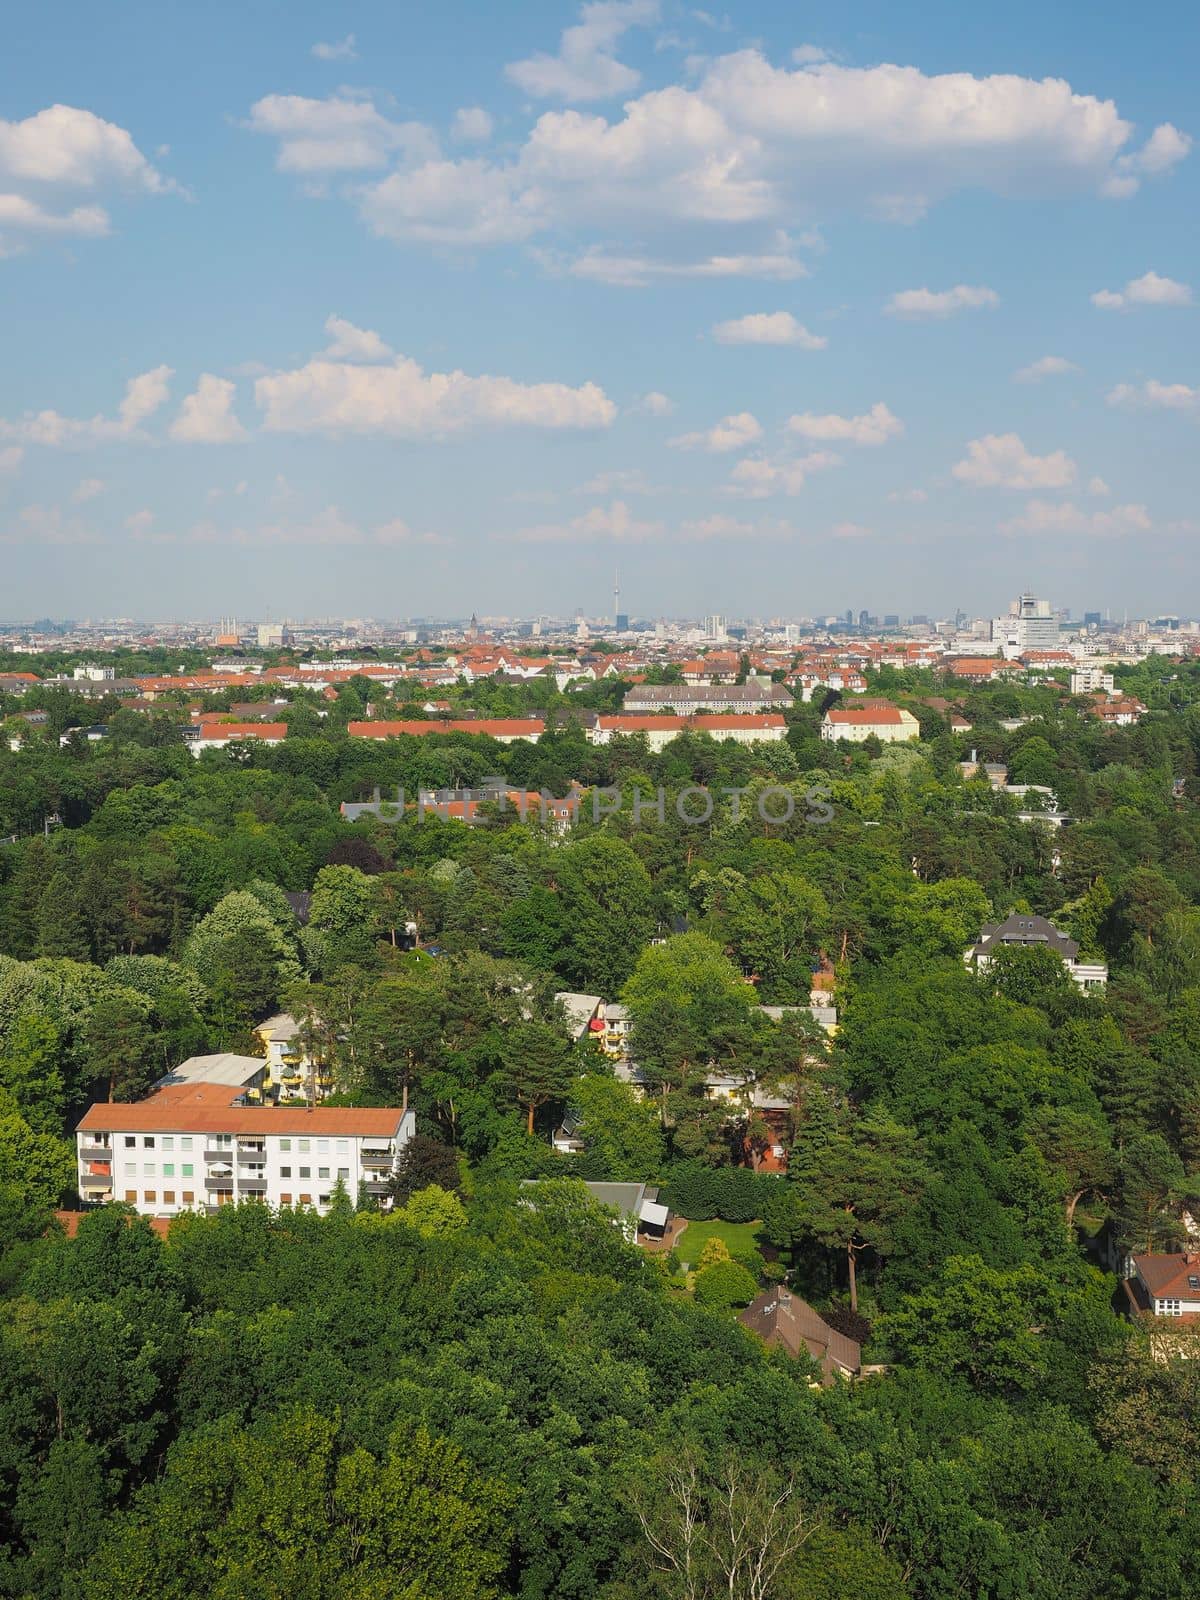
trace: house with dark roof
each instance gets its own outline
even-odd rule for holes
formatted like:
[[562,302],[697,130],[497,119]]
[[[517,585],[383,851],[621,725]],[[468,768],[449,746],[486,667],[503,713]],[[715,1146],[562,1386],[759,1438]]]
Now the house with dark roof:
[[861,1375],[861,1344],[831,1327],[814,1308],[799,1296],[781,1287],[771,1287],[756,1297],[740,1315],[739,1322],[771,1348],[780,1347],[795,1358],[805,1353],[821,1367],[823,1383],[828,1386],[838,1378],[852,1378]]
[[1088,991],[1101,988],[1107,983],[1108,969],[1104,962],[1080,961],[1078,943],[1062,933],[1047,919],[1038,915],[1014,912],[1004,922],[983,926],[978,941],[965,952],[964,960],[978,972],[985,972],[999,950],[1006,948],[1024,948],[1039,947],[1051,950],[1063,963],[1070,977],[1081,989]]

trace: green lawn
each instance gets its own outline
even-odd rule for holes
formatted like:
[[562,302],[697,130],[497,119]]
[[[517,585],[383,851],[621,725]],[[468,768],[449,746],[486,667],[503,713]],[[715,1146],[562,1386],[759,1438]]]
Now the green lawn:
[[711,1238],[718,1237],[724,1242],[732,1254],[757,1248],[757,1236],[762,1223],[757,1221],[743,1224],[730,1223],[719,1220],[690,1222],[675,1247],[679,1259],[694,1269],[706,1242]]

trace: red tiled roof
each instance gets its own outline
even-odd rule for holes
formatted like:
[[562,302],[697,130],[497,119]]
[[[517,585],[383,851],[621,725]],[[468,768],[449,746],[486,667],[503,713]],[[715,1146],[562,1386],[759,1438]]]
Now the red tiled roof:
[[401,1122],[400,1108],[348,1108],[289,1106],[234,1106],[231,1102],[237,1093],[226,1086],[190,1083],[165,1086],[144,1100],[132,1103],[105,1102],[91,1106],[77,1126],[77,1131],[220,1133],[248,1134],[393,1137]]
[[1181,1254],[1151,1253],[1133,1256],[1133,1263],[1138,1275],[1152,1296],[1162,1299],[1200,1300],[1200,1288],[1188,1283],[1189,1276],[1200,1279],[1200,1255],[1192,1251]]
[[200,738],[197,742],[201,744],[216,740],[240,739],[244,738],[281,741],[286,738],[288,727],[285,723],[252,722],[254,723],[203,723]]
[[838,708],[825,713],[830,721],[836,724],[856,726],[881,725],[900,725],[903,721],[900,710],[892,706],[879,705],[871,707],[859,707]]
[[347,725],[350,737],[378,739],[399,737],[404,735],[421,736],[436,733],[454,732],[490,735],[494,737],[527,737],[544,732],[544,722],[535,718],[491,719],[480,718],[472,720],[442,720],[352,721]]

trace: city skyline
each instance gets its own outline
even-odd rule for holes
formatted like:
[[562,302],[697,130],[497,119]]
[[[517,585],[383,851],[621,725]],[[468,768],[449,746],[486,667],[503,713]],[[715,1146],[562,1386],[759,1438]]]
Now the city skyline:
[[0,269],[13,306],[0,385],[0,610],[11,616],[402,616],[607,614],[619,564],[621,608],[631,616],[826,616],[840,611],[986,615],[1022,586],[1120,615],[1197,614],[1195,174],[1185,7],[1162,5],[1136,29],[1072,3],[1050,16],[1022,0],[1000,17],[903,17],[874,0],[828,22],[765,3],[729,18],[655,0],[603,0],[497,14],[470,4],[412,18],[375,3],[248,18],[222,3],[189,17],[136,6],[104,18],[79,5],[24,19],[0,116]]

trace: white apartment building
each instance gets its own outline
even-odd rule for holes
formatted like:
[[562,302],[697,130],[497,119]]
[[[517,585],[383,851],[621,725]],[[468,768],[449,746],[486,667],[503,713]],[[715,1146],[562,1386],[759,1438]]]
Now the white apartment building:
[[1070,691],[1073,696],[1098,692],[1112,693],[1114,686],[1114,674],[1094,667],[1073,669],[1070,676]]
[[326,1212],[339,1182],[353,1203],[361,1190],[376,1200],[385,1201],[398,1156],[415,1131],[415,1113],[397,1108],[338,1108],[245,1104],[243,1092],[226,1084],[186,1082],[167,1084],[140,1102],[93,1104],[76,1131],[79,1194],[85,1203],[125,1202],[146,1216],[170,1217],[185,1211],[210,1211],[243,1200],[259,1200],[273,1207],[308,1206]]
[[1009,616],[994,619],[991,629],[992,642],[998,644],[1005,659],[1014,660],[1031,651],[1056,650],[1060,647],[1060,628],[1049,602],[1028,594],[1023,594],[1011,604]]

